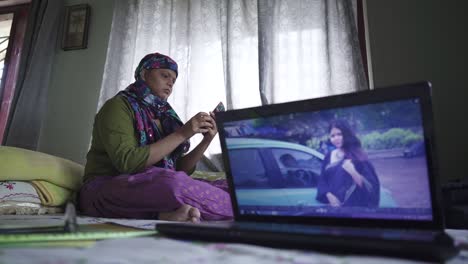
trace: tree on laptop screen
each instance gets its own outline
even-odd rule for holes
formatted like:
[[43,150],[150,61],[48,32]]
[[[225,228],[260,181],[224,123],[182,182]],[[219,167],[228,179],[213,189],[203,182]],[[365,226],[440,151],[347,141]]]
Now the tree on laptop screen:
[[224,131],[232,177],[234,182],[237,201],[241,214],[309,215],[328,217],[342,217],[428,220],[432,218],[427,162],[425,154],[420,102],[414,99],[330,109],[320,111],[271,116],[225,123]]

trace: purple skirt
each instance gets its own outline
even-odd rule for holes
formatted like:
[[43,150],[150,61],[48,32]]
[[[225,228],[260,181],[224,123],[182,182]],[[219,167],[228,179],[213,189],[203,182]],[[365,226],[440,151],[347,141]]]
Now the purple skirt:
[[227,220],[233,218],[232,209],[226,181],[222,180],[213,182],[194,179],[183,172],[170,170],[156,167],[152,167],[141,173],[116,176],[99,176],[84,184],[80,190],[79,197],[79,208],[83,214],[96,217],[119,218],[156,219],[159,212],[168,212],[173,211],[185,204],[198,208],[201,214],[201,220]]

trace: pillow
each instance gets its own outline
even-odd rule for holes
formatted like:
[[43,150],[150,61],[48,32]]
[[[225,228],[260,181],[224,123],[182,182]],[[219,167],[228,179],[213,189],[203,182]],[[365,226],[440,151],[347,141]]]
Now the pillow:
[[69,160],[43,153],[15,147],[0,146],[0,181],[22,181],[43,180],[71,190],[78,190],[81,185],[84,172],[84,166]]
[[41,202],[40,198],[36,190],[31,183],[27,182],[19,181],[0,181],[0,204],[8,202],[16,202],[31,203],[40,204]]
[[22,181],[0,181],[0,215],[10,214],[25,215],[50,214],[54,214],[63,212],[63,207],[57,207],[47,206],[42,204],[38,193],[31,183]]
[[226,180],[226,176],[225,172],[215,172],[205,171],[201,171],[195,170],[191,175],[191,177],[198,179],[202,179],[208,181]]
[[61,207],[55,207],[40,205],[42,204],[23,202],[8,201],[0,203],[0,215],[9,215],[13,214],[20,215],[33,215],[54,214],[63,213],[64,209]]

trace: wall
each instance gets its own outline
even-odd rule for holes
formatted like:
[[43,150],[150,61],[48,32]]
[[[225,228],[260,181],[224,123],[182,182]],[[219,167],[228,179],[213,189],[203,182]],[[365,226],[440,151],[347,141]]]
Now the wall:
[[375,86],[380,87],[395,84],[423,80],[429,80],[433,85],[433,105],[436,129],[436,140],[440,170],[443,181],[463,177],[468,178],[468,139],[466,139],[468,108],[464,103],[468,97],[467,77],[468,61],[468,40],[466,30],[468,23],[468,2],[461,0],[440,1],[436,0],[402,0],[382,1],[368,0],[367,4],[368,28]]
[[[460,0],[443,1],[435,0],[403,0],[381,1],[371,0],[367,2],[370,43],[375,86],[379,87],[412,81],[429,80],[433,85],[435,121],[440,170],[445,180],[463,177],[468,177],[468,141],[464,136],[468,129],[466,119],[468,112],[463,102],[467,97],[468,88],[466,84],[467,54],[468,40],[462,25],[468,25],[468,18],[463,15],[468,12],[466,1]],[[58,50],[56,54],[49,93],[49,100],[47,116],[41,135],[39,150],[71,159],[84,164],[87,151],[102,78],[109,35],[114,0],[89,0],[92,9],[88,48],[83,50],[69,51]],[[67,0],[66,5],[76,4],[86,2]]]
[[112,18],[114,0],[101,0],[75,1],[67,0],[64,5],[68,6],[76,4],[87,3],[91,6],[91,11],[88,41],[88,49],[64,51],[58,47],[54,60],[49,91],[47,112],[39,143],[39,151],[63,157],[84,164],[86,155],[89,145],[94,115],[95,115],[106,55]]

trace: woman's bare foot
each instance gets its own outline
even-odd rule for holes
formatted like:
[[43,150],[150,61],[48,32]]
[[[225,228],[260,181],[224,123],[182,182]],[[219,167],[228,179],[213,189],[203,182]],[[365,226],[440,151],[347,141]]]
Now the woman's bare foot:
[[189,221],[194,223],[199,222],[200,222],[201,215],[199,209],[194,207],[191,207],[189,210]]
[[186,204],[183,204],[183,205],[174,211],[170,212],[163,212],[159,213],[159,220],[174,221],[194,222],[199,222],[200,220],[200,211],[196,208]]

